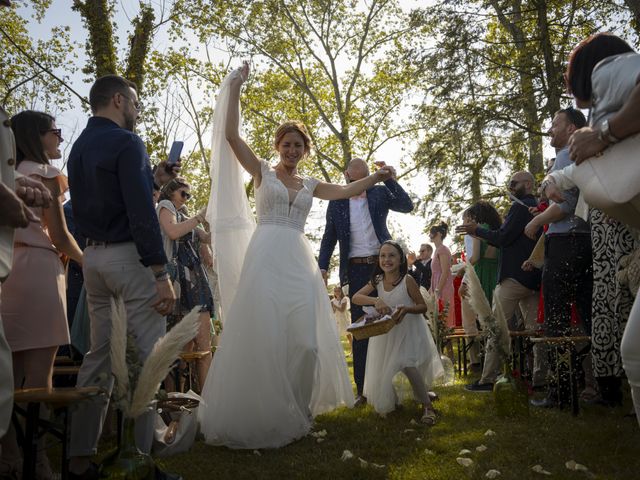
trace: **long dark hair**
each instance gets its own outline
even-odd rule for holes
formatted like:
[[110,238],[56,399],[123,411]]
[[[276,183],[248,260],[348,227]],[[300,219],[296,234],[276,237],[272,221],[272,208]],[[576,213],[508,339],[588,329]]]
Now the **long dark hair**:
[[592,73],[596,65],[605,58],[615,55],[626,53],[634,52],[633,48],[626,42],[619,37],[607,32],[602,32],[590,36],[580,42],[572,51],[569,57],[567,68],[564,75],[567,91],[579,100],[590,101],[592,94]]
[[502,221],[500,214],[498,212],[489,202],[481,200],[475,203],[465,210],[464,214],[468,216],[478,224],[488,224],[491,230],[496,230],[500,228]]
[[[399,268],[400,274],[399,279],[392,285],[394,286],[398,285],[404,278],[408,272],[408,268],[407,259],[402,248],[398,242],[392,240],[388,240],[383,242],[380,249],[385,245],[390,245],[394,247],[398,252],[400,256],[400,264]],[[382,270],[378,261],[375,266],[372,272],[371,277],[371,284],[374,286],[382,280],[384,276],[384,272]]]
[[51,164],[46,154],[42,142],[42,136],[51,128],[55,121],[54,117],[46,113],[32,110],[26,110],[17,114],[11,118],[11,127],[14,134],[16,145],[16,163],[19,164],[24,160],[29,160],[43,164]]

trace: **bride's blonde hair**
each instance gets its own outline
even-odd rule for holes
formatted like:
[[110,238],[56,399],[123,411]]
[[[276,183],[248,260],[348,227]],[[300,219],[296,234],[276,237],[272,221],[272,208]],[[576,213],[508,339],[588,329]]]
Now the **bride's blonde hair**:
[[305,125],[299,121],[293,120],[282,123],[277,129],[274,136],[274,148],[277,149],[284,136],[288,133],[298,133],[303,138],[305,155],[309,156],[312,146],[311,138]]

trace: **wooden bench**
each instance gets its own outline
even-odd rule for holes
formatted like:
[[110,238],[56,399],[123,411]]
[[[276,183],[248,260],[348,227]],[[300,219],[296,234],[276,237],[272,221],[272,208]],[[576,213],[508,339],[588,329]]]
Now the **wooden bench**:
[[511,340],[511,346],[512,370],[519,370],[521,376],[526,376],[532,372],[528,372],[527,365],[526,359],[530,349],[528,344],[532,341],[530,340],[539,336],[539,332],[532,330],[518,330],[509,332]]
[[[457,355],[456,370],[459,376],[467,376],[467,353],[473,345],[476,340],[482,338],[483,334],[481,332],[476,334],[466,334],[462,329],[456,329],[453,334],[445,336],[445,340],[450,341],[455,341],[457,345]],[[468,339],[472,340],[467,344]]]
[[[576,375],[577,365],[577,358],[575,344],[582,342],[590,342],[591,336],[573,336],[543,337],[531,338],[531,343],[547,344],[553,348],[553,360],[556,365],[556,372],[557,374],[560,365],[566,365],[569,377],[570,400],[573,416],[578,415],[579,411],[579,401],[577,379]],[[561,391],[561,382],[560,375],[556,374],[556,385],[559,396]],[[561,349],[559,347],[566,347]]]
[[[61,459],[61,478],[64,480],[68,478],[68,471],[67,452],[69,440],[69,418],[68,411],[70,407],[97,395],[103,394],[103,390],[98,387],[75,387],[71,388],[39,388],[19,389],[14,391],[14,401],[13,420],[19,444],[23,445],[23,479],[34,479],[36,470],[38,442],[39,437],[48,432],[61,441],[62,446]],[[40,418],[40,404],[46,404],[54,410],[61,410],[62,424]],[[23,432],[17,417],[19,415],[25,418],[25,427]],[[26,404],[26,408],[20,405]]]

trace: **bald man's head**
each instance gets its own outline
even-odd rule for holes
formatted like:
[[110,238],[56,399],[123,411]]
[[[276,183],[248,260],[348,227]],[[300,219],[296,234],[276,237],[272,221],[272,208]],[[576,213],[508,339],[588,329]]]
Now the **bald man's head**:
[[349,163],[345,175],[349,181],[356,181],[366,177],[369,175],[369,169],[366,163],[363,159],[359,158],[353,158]]
[[533,193],[535,185],[535,178],[530,172],[526,171],[519,171],[512,175],[509,185],[509,189],[512,194],[518,198],[521,198],[525,196]]

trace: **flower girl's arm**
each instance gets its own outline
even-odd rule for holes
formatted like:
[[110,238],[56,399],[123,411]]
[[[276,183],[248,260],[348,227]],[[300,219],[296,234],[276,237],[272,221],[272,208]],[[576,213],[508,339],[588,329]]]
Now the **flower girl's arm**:
[[368,283],[358,291],[352,298],[352,303],[359,305],[374,305],[378,299],[377,297],[372,297],[368,295],[375,290],[371,283]]
[[425,301],[420,292],[419,287],[417,283],[411,276],[406,276],[407,289],[408,293],[415,305],[409,306],[404,306],[406,313],[412,313],[419,314],[427,312],[427,307]]
[[231,82],[225,124],[225,137],[236,156],[242,167],[256,179],[256,186],[259,186],[261,179],[261,173],[260,162],[255,154],[240,135],[239,128],[239,120],[240,116],[239,112],[240,94],[241,86],[247,78],[249,74],[249,66],[245,61],[242,68],[235,71]]

